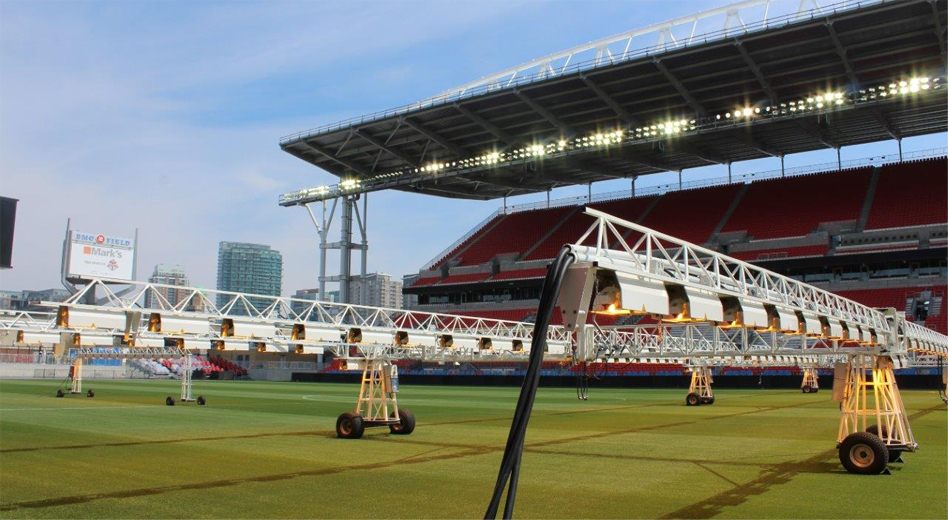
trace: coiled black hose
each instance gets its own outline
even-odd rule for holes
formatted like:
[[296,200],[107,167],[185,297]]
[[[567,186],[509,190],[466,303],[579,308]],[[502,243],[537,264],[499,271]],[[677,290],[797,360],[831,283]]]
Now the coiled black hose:
[[548,329],[558,297],[564,274],[575,258],[568,247],[564,247],[553,262],[548,268],[540,297],[536,322],[534,327],[528,366],[514,414],[505,449],[492,497],[484,516],[488,520],[496,518],[501,498],[507,490],[503,519],[508,520],[512,517],[515,501],[525,435],[539,382],[542,360],[545,349]]

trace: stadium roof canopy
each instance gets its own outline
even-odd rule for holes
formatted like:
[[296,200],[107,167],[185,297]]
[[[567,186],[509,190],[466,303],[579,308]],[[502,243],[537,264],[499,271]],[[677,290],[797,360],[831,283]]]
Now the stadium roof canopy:
[[[753,0],[595,42],[516,67],[417,104],[286,136],[280,148],[341,178],[337,186],[306,189],[281,195],[281,205],[294,205],[359,192],[394,189],[458,198],[487,199],[544,191],[557,187],[879,141],[948,130],[945,78],[947,1],[941,0],[842,2],[821,5],[813,0],[810,9],[776,16],[770,11],[778,0]],[[720,22],[717,31],[696,35],[702,22],[716,17]],[[642,48],[633,47],[643,36],[659,43]]]

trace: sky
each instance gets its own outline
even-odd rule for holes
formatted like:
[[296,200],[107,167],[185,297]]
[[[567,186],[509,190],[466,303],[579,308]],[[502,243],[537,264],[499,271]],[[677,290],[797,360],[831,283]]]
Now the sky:
[[[79,230],[128,237],[139,232],[138,279],[146,279],[158,262],[183,265],[195,287],[215,287],[217,245],[222,240],[264,243],[282,252],[284,260],[283,295],[317,285],[318,238],[304,209],[277,206],[279,193],[336,182],[333,176],[280,150],[280,136],[351,117],[410,103],[529,60],[599,38],[726,4],[722,1],[627,0],[327,1],[142,2],[131,0],[109,2],[0,0],[0,195],[19,199],[12,270],[0,271],[0,290],[58,288],[62,242],[67,219]],[[398,192],[379,192],[369,196],[369,270],[400,276],[412,273],[503,204],[499,201],[458,201]],[[895,142],[843,148],[843,160],[895,153]],[[834,151],[787,156],[787,167],[835,161]],[[944,134],[903,140],[905,151],[946,146]],[[734,164],[735,174],[780,168],[777,159]],[[685,180],[724,176],[723,166],[685,171]],[[640,179],[639,186],[677,182],[676,173]],[[594,193],[628,188],[625,180],[595,184]],[[587,193],[585,187],[554,190],[553,198]],[[509,200],[513,204],[544,199],[542,195]],[[330,252],[329,273],[338,265],[338,252]]]

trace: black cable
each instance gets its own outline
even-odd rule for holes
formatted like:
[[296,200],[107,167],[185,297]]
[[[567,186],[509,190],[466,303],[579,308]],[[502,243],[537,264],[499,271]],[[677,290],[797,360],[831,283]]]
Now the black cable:
[[513,512],[525,434],[538,386],[549,323],[557,300],[562,280],[567,268],[573,263],[574,257],[568,248],[563,248],[554,261],[548,268],[540,298],[536,321],[534,327],[528,366],[512,421],[503,457],[492,497],[485,514],[485,519],[495,519],[505,489],[507,489],[507,498],[505,502],[504,519],[510,519]]
[[526,427],[539,379],[539,369],[541,365],[547,331],[561,280],[566,267],[572,262],[572,255],[567,256],[565,249],[551,265],[544,283],[532,341],[528,368],[515,412],[493,496],[484,518],[495,518],[501,497],[509,479],[514,483],[513,493],[509,493],[505,509],[505,518],[511,518],[516,493],[514,477],[519,477],[519,456],[522,450]]

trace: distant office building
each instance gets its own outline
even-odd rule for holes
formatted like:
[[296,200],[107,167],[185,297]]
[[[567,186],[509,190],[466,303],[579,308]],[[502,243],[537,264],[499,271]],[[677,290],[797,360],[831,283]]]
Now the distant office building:
[[19,301],[22,295],[22,291],[0,290],[0,309],[5,310],[9,310],[13,309],[13,301]]
[[190,285],[189,280],[183,268],[179,265],[173,265],[159,264],[155,266],[153,273],[148,279],[149,283],[171,286],[172,287],[156,287],[154,291],[146,292],[145,303],[146,308],[162,308],[167,305],[176,306],[190,294],[190,291],[174,288],[177,287],[187,287]]
[[[315,288],[309,289],[300,289],[295,292],[292,297],[295,300],[320,301],[319,294],[319,290]],[[297,313],[303,313],[308,307],[310,305],[303,302],[294,301],[291,305],[292,310]]]
[[340,290],[334,291],[327,291],[324,296],[323,301],[330,302],[340,302]]
[[390,275],[382,273],[371,273],[363,277],[356,277],[351,283],[350,288],[351,302],[355,304],[378,307],[395,308],[402,308],[402,282],[398,280],[393,280]]
[[53,312],[56,310],[49,307],[42,306],[40,302],[61,302],[69,297],[69,292],[64,289],[54,289],[38,290],[8,291],[0,291],[0,309],[23,311],[48,312]]
[[[234,242],[220,242],[218,255],[217,290],[276,296],[280,296],[282,284],[282,254],[266,245]],[[270,302],[257,298],[250,298],[251,304],[259,310],[266,308]],[[218,306],[225,305],[230,298],[219,296]]]

